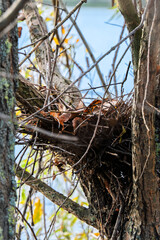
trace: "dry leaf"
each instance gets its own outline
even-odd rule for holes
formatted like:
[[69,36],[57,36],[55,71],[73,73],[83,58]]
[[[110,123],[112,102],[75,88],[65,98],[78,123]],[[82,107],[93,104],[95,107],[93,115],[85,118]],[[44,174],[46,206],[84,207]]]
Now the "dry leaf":
[[61,29],[63,36],[65,33],[65,29],[62,24]]
[[18,27],[18,36],[20,39],[22,32],[22,27]]

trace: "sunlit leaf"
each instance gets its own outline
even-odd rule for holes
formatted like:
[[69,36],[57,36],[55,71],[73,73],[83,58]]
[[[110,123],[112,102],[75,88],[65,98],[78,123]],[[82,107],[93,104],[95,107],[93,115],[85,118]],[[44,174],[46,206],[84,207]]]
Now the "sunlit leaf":
[[96,236],[97,237],[101,234],[98,232],[93,234]]
[[77,201],[79,197],[78,195],[77,197],[76,197],[71,200],[76,201]]
[[54,17],[55,13],[54,15],[54,11],[53,10],[50,14],[50,16]]
[[42,209],[42,205],[40,200],[38,197],[38,199],[35,203],[34,207],[33,220],[34,224],[38,223],[41,219],[43,211]]
[[83,201],[81,202],[81,206],[85,205],[88,206],[88,203]]
[[38,11],[40,15],[45,11],[41,9],[43,8],[38,8]]
[[21,200],[20,204],[24,204],[26,199],[26,195],[24,187],[22,190],[21,196]]
[[27,210],[26,219],[28,221],[30,214],[29,210],[28,212]]
[[76,217],[73,217],[73,219],[70,224],[71,227],[76,223],[77,219]]
[[47,21],[51,21],[52,19],[48,17],[45,18],[46,23]]
[[67,44],[68,43],[71,38],[72,40],[72,35],[70,38],[67,38],[63,41]]
[[63,36],[65,33],[65,29],[62,24],[61,29]]
[[56,45],[60,45],[59,41],[56,36],[53,38],[53,39]]
[[42,230],[42,227],[41,227],[37,230],[36,235],[37,237]]
[[19,110],[17,111],[16,112],[16,116],[21,116],[21,111]]

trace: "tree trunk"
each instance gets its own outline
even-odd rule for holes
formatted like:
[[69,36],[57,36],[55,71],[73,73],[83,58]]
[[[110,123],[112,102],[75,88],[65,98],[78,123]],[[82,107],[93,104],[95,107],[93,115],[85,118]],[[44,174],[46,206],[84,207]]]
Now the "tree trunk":
[[[15,239],[15,215],[14,217],[16,195],[15,188],[16,188],[14,176],[15,175],[14,170],[14,114],[15,96],[14,98],[15,84],[16,86],[14,76],[18,74],[18,63],[17,40],[17,29],[15,28],[6,35],[0,39],[0,116],[1,114],[0,121],[0,239],[4,239],[6,240],[11,239]],[[0,0],[0,9],[2,13],[6,11],[9,6],[11,5],[12,1],[7,0]]]
[[[132,151],[133,179],[133,191],[132,206],[130,212],[129,220],[126,225],[126,233],[122,239],[159,239],[160,235],[160,230],[159,226],[160,220],[160,204],[158,180],[156,169],[158,158],[156,159],[155,133],[160,126],[157,120],[155,126],[155,110],[153,106],[155,106],[155,102],[157,83],[157,66],[160,60],[158,55],[160,38],[158,33],[160,29],[160,19],[159,15],[160,7],[160,2],[156,0],[151,2],[143,31],[141,43],[139,64],[137,76],[135,83],[135,90],[132,115],[132,142],[133,146]],[[157,105],[159,101],[156,99]]]

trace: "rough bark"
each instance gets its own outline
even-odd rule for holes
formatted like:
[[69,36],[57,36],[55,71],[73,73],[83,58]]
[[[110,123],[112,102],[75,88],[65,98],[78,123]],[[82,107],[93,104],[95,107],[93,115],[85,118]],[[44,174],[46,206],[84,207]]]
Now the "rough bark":
[[[130,32],[138,26],[140,22],[140,18],[139,18],[136,10],[132,0],[127,0],[129,1],[123,0],[118,0],[118,5],[119,9],[124,17],[129,33]],[[132,38],[132,57],[134,69],[135,73],[136,73],[138,67],[139,57],[140,41],[141,37],[141,33],[142,33],[141,29],[139,30],[138,30]]]
[[159,1],[156,0],[151,2],[149,9],[145,26],[143,30],[143,35],[141,43],[140,58],[137,78],[135,84],[135,91],[133,104],[132,123],[132,136],[133,150],[132,154],[133,170],[133,197],[132,204],[127,230],[126,239],[159,239],[160,235],[159,225],[160,221],[160,203],[159,188],[156,170],[156,155],[155,134],[155,130],[159,129],[159,123],[155,124],[155,110],[148,105],[147,102],[154,106],[155,106],[156,86],[156,69],[159,62],[158,55],[160,38],[157,34],[160,29],[160,20],[159,15],[160,5]]
[[[14,212],[15,202],[16,198],[14,172],[14,121],[14,111],[15,99],[14,94],[16,83],[14,78],[14,74],[17,75],[18,71],[18,63],[17,40],[17,29],[15,28],[7,34],[7,35],[0,39],[0,73],[3,73],[3,78],[0,74],[0,112],[3,116],[0,121],[0,239],[4,239],[6,240],[10,239],[14,239],[15,233],[15,221]],[[12,2],[8,0],[1,0],[0,3],[1,11],[5,12]],[[5,115],[9,116],[11,120],[5,119]],[[10,73],[10,77],[7,77],[8,73]]]

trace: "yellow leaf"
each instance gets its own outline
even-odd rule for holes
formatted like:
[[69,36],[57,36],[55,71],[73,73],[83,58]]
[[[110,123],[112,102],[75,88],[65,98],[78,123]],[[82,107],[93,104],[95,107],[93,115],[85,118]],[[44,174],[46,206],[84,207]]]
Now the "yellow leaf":
[[69,39],[65,39],[64,42],[67,43],[68,43]]
[[56,45],[60,45],[58,40],[57,37],[54,37],[53,39]]
[[46,16],[45,21],[48,21],[53,20],[51,18],[47,17]]
[[38,223],[41,219],[42,213],[43,213],[42,206],[42,205],[39,198],[38,199],[35,203],[34,207],[33,220],[34,224]]
[[65,29],[62,24],[61,29],[63,36],[65,33]]
[[79,41],[79,39],[77,39],[76,42],[77,44]]
[[88,49],[86,47],[85,51],[88,53]]
[[72,199],[73,201],[77,201],[79,197],[78,196]]
[[100,234],[99,232],[95,233],[93,234],[98,237]]
[[21,111],[19,110],[17,111],[16,112],[16,116],[20,116],[21,115]]
[[87,202],[83,202],[82,200],[81,205],[81,206],[85,205],[88,206],[88,203]]
[[55,13],[54,15],[54,11],[53,10],[50,14],[50,16],[54,17]]
[[71,37],[67,39],[67,38],[63,41],[66,43],[70,42],[69,41],[72,37],[71,35]]

